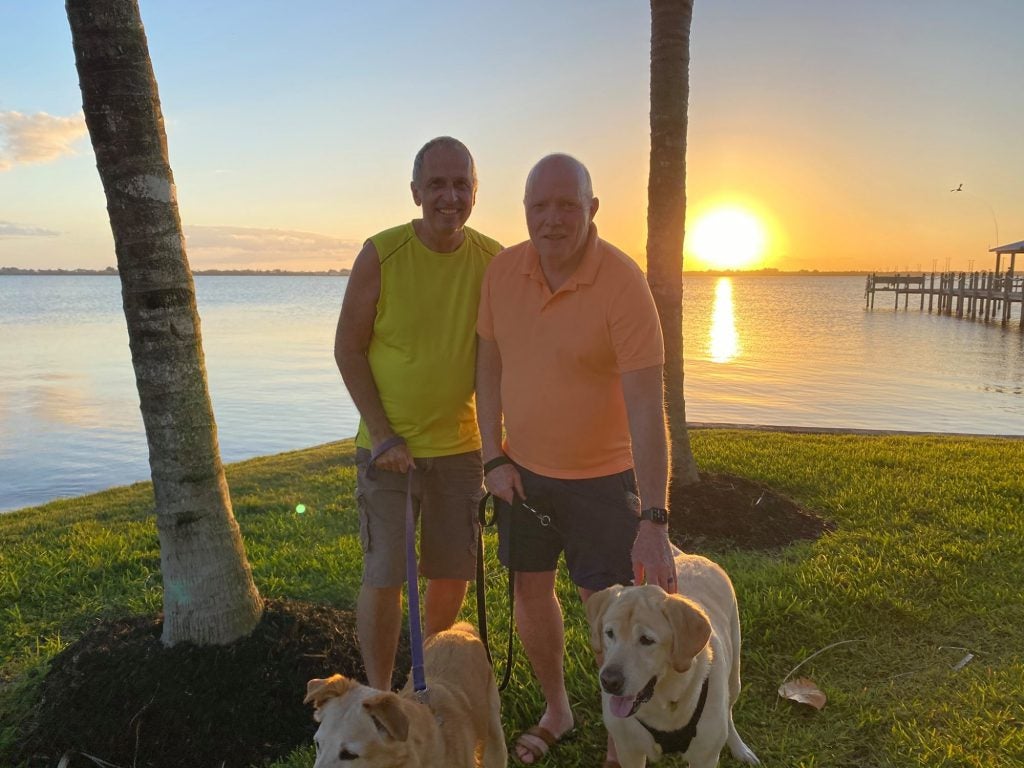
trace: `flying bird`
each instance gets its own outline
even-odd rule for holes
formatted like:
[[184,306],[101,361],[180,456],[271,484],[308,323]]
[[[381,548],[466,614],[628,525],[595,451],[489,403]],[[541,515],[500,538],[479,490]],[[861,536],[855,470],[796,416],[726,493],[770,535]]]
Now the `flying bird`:
[[961,183],[960,183],[957,188],[949,190],[952,192],[958,192],[963,191],[962,188],[963,184]]

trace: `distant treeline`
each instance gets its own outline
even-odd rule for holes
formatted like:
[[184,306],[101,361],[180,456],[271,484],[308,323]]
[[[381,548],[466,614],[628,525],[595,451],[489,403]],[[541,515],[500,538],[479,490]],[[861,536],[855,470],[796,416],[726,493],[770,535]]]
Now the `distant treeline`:
[[[193,270],[193,274],[199,276],[346,276],[350,274],[350,269],[316,271],[292,271],[276,269],[272,270],[260,270],[250,269],[238,270],[209,269],[205,270]],[[11,267],[0,267],[0,275],[73,276],[104,275],[109,276],[118,274],[118,270],[114,267],[108,267],[102,270],[80,269],[26,269]]]
[[753,270],[717,270],[709,269],[701,271],[693,270],[684,270],[684,276],[795,276],[864,276],[872,274],[872,270],[820,270],[816,269],[810,270],[806,269],[796,270],[782,270],[775,268],[764,268]]
[[[869,270],[781,270],[774,268],[764,268],[756,270],[724,270],[684,271],[685,276],[782,276],[786,275],[809,276],[864,276],[873,273]],[[207,269],[192,271],[196,276],[348,276],[352,270],[345,269],[318,271],[260,270],[250,269],[238,270]],[[9,275],[73,275],[118,275],[118,270],[114,267],[108,267],[103,270],[77,269],[26,269],[11,267],[0,267],[0,276]]]

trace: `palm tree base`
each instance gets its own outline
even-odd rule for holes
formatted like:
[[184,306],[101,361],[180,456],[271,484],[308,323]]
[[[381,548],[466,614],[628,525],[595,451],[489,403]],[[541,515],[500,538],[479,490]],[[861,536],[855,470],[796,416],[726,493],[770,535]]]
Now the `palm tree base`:
[[[296,601],[269,600],[262,619],[250,636],[225,646],[201,646],[185,643],[168,648],[161,643],[161,616],[126,617],[102,622],[54,658],[42,686],[41,700],[14,755],[0,755],[0,764],[17,764],[22,759],[34,764],[56,765],[63,753],[87,753],[115,765],[178,768],[182,766],[255,765],[282,758],[297,747],[311,744],[314,727],[311,710],[301,702],[308,680],[335,672],[365,678],[357,643],[354,612]],[[407,670],[411,663],[407,635],[402,636],[395,670]]]

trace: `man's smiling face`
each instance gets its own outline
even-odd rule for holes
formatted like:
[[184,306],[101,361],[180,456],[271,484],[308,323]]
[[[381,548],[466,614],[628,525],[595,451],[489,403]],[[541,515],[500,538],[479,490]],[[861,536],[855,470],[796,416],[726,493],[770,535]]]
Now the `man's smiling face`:
[[586,246],[590,225],[598,205],[597,198],[588,197],[579,167],[565,158],[551,156],[536,167],[529,180],[524,201],[528,229],[531,241],[543,260],[562,264],[580,259]]
[[441,238],[447,238],[462,229],[469,217],[475,202],[475,187],[473,161],[466,151],[460,147],[445,142],[430,148],[424,155],[420,178],[412,182],[412,191],[415,204],[422,206],[423,223],[430,232]]

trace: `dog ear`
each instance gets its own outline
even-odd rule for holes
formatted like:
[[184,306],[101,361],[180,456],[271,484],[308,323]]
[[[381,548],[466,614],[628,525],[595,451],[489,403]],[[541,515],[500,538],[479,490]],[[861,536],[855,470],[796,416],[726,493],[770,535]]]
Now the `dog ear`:
[[599,654],[603,648],[602,618],[612,598],[617,597],[624,588],[620,585],[613,586],[592,594],[585,603],[585,611],[590,627],[590,641],[593,651]]
[[325,702],[332,698],[340,696],[358,684],[338,673],[326,679],[312,679],[308,681],[306,695],[302,703],[311,703],[315,706],[314,719],[319,722],[320,709]]
[[334,675],[326,679],[312,679],[307,682],[307,691],[303,703],[312,703],[318,708],[323,701],[339,694],[332,690],[332,685],[342,679],[342,675]]
[[703,649],[710,639],[711,625],[706,613],[695,603],[679,595],[666,595],[663,610],[673,630],[673,640],[671,652],[671,661],[674,669],[678,672],[683,672],[690,668],[694,657]]
[[394,741],[404,741],[408,738],[409,723],[408,718],[401,708],[398,696],[392,693],[383,693],[363,701],[363,706],[373,720],[379,731]]

